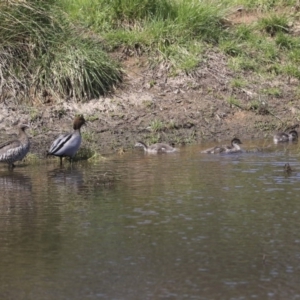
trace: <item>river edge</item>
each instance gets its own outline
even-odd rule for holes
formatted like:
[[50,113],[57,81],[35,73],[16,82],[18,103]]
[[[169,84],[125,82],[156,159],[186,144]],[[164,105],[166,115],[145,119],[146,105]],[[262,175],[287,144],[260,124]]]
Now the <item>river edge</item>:
[[[171,77],[168,74],[168,67],[162,65],[154,69],[150,69],[144,58],[136,57],[127,57],[123,62],[125,77],[122,85],[116,87],[112,94],[80,104],[74,100],[59,100],[49,97],[41,98],[30,104],[18,103],[13,96],[0,103],[0,122],[1,142],[13,136],[17,131],[15,126],[21,122],[30,124],[28,132],[31,142],[31,153],[40,158],[44,158],[51,143],[59,134],[71,131],[73,118],[77,114],[83,114],[89,123],[82,130],[82,148],[87,149],[92,153],[107,155],[133,148],[136,141],[140,140],[149,144],[157,142],[165,142],[177,145],[192,144],[200,144],[204,141],[213,140],[228,143],[234,136],[242,139],[270,139],[274,132],[291,128],[297,128],[300,115],[300,104],[297,96],[299,83],[297,79],[285,78],[277,76],[272,79],[260,80],[251,73],[244,74],[247,85],[239,88],[232,85],[233,80],[242,75],[235,73],[228,68],[226,58],[222,53],[211,51],[206,54],[206,59],[193,74],[181,73]],[[276,90],[281,93],[271,93]]]

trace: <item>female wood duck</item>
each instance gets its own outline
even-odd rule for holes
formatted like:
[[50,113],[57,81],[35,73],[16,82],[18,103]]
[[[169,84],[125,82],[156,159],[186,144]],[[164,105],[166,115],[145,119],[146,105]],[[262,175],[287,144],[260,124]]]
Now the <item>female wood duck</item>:
[[80,130],[81,126],[85,124],[85,120],[83,116],[84,115],[80,115],[75,117],[74,121],[73,126],[74,131],[71,133],[62,134],[54,141],[50,147],[49,151],[47,152],[47,156],[51,155],[58,156],[60,159],[60,165],[62,165],[62,158],[65,157],[70,157],[71,162],[77,152],[80,146],[81,142],[81,135]]
[[280,143],[282,143],[292,141],[297,141],[298,139],[298,134],[296,130],[292,130],[288,132],[290,133],[286,133],[284,132],[278,133],[274,135],[273,140],[275,144]]
[[240,146],[239,145],[243,143],[237,138],[233,138],[231,141],[231,146],[218,146],[201,151],[201,153],[211,154],[224,153],[237,153],[242,151]]
[[19,161],[20,161],[25,157],[28,152],[30,148],[30,144],[29,139],[25,131],[25,130],[30,127],[22,123],[22,125],[18,126],[19,130],[19,135],[17,139],[11,140],[8,141],[1,144],[0,145],[0,162],[4,162],[8,163],[9,169],[13,169],[15,167],[14,162]]
[[144,143],[140,141],[135,144],[135,147],[141,147],[143,148],[145,152],[153,154],[162,153],[171,153],[176,151],[179,149],[174,148],[171,146],[167,144],[163,143],[159,143],[153,144],[149,146],[148,146]]

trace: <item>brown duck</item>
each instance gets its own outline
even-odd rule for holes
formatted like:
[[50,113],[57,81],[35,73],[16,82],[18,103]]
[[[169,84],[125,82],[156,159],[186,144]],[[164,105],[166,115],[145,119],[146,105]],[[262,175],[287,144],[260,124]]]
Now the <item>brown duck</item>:
[[0,162],[3,162],[8,163],[9,168],[12,169],[15,167],[14,162],[19,161],[20,161],[26,156],[29,151],[30,147],[30,144],[29,139],[25,131],[29,126],[23,124],[19,126],[18,125],[19,131],[19,135],[17,139],[11,140],[8,141],[1,144],[0,145]]

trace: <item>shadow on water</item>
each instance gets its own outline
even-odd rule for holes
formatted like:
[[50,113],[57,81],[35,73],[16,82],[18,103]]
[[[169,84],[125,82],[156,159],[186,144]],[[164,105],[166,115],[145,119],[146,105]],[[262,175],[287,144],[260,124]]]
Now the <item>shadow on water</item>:
[[[300,242],[299,223],[300,206],[299,197],[300,166],[297,145],[267,146],[268,151],[223,156],[199,154],[204,146],[183,147],[180,152],[168,155],[146,155],[139,151],[128,152],[121,156],[113,156],[103,161],[91,163],[80,161],[72,165],[49,164],[17,168],[12,172],[0,169],[0,245],[0,269],[0,299],[224,299],[256,298],[261,299],[295,299],[300,296],[299,279]],[[292,170],[287,172],[285,166],[288,162]],[[242,141],[250,148],[253,144]]]

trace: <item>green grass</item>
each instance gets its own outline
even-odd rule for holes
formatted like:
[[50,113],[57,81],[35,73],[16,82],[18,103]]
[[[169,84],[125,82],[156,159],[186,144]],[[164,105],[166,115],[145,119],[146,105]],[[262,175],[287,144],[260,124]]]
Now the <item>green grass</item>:
[[[38,1],[31,0],[23,1],[10,0],[0,3],[0,63],[5,82],[1,87],[1,92],[11,91],[19,97],[39,96],[41,99],[45,93],[55,98],[72,98],[82,101],[97,97],[110,91],[122,78],[122,69],[118,62],[111,58],[110,53],[122,48],[129,55],[146,55],[151,66],[155,67],[163,62],[167,62],[169,75],[175,76],[181,72],[192,74],[206,58],[205,53],[213,48],[224,53],[227,58],[229,67],[236,73],[237,78],[245,72],[255,73],[266,78],[278,75],[300,78],[300,71],[297,66],[300,60],[300,45],[297,37],[292,34],[290,25],[299,18],[297,14],[292,8],[297,4],[297,0],[227,0],[223,1],[211,0],[196,1],[192,0],[54,0]],[[243,11],[254,16],[254,21],[249,24],[229,22],[233,11],[242,5]],[[238,80],[234,84],[239,85]]]
[[68,19],[67,15],[49,1],[18,1],[11,5],[9,0],[7,5],[1,5],[0,16],[1,21],[0,32],[0,61],[3,76],[7,79],[2,87],[3,90],[13,90],[15,94],[25,97],[32,97],[38,94],[42,98],[45,93],[54,97],[72,97],[79,100],[88,99],[104,94],[116,83],[121,80],[121,69],[114,61],[110,59],[104,50],[100,40],[89,38],[83,29],[74,27]]
[[151,121],[149,128],[151,129],[151,131],[155,133],[163,130],[165,127],[163,122],[157,119],[153,119],[155,120]]
[[[215,44],[226,33],[223,29],[221,19],[223,15],[222,9],[217,5],[213,5],[212,1],[191,1],[141,0],[134,0],[128,1],[120,0],[106,1],[102,0],[86,1],[81,1],[61,0],[64,9],[70,12],[70,14],[74,19],[79,20],[84,24],[103,37],[106,42],[107,49],[112,50],[121,46],[125,46],[133,49],[133,52],[144,53],[150,56],[155,56],[157,63],[164,60],[169,61],[175,69],[192,70],[198,65],[199,55],[203,51],[202,43],[206,42]],[[216,0],[214,4],[219,3]]]

